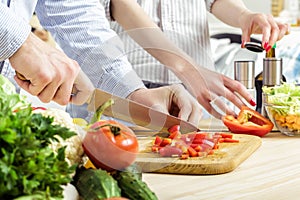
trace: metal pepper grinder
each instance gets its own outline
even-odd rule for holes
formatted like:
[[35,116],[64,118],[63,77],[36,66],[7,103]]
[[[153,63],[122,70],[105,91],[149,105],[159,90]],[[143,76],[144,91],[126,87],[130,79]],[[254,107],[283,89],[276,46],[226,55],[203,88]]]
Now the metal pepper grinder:
[[286,80],[282,73],[282,58],[276,58],[275,53],[275,48],[271,48],[267,53],[266,51],[266,56],[263,60],[263,70],[255,79],[255,84],[257,95],[257,106],[256,110],[262,114],[262,115],[267,116],[265,110],[263,106],[264,98],[262,94],[262,88],[263,86],[267,86],[271,87],[272,86],[279,85],[283,82],[281,81],[286,81]]
[[[255,98],[254,80],[255,70],[255,62],[252,60],[242,60],[238,61],[234,61],[234,79],[242,83],[247,89],[250,94]],[[254,109],[256,108],[252,106],[247,102],[243,102],[249,107],[251,107]]]

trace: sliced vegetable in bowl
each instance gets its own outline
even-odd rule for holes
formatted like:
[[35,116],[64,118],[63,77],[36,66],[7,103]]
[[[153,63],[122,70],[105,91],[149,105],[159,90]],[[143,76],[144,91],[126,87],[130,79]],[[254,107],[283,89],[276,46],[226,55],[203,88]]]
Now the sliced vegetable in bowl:
[[268,87],[263,87],[264,97],[264,106],[266,110],[269,117],[280,131],[284,134],[290,136],[300,135],[300,86],[293,83],[284,83],[280,86]]

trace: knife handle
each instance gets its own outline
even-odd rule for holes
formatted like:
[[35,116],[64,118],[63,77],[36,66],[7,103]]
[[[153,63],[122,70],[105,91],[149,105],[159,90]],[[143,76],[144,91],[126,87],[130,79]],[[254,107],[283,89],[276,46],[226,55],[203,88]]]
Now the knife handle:
[[25,76],[20,73],[16,71],[15,70],[16,75],[20,80],[25,81],[30,81],[28,80],[27,80]]

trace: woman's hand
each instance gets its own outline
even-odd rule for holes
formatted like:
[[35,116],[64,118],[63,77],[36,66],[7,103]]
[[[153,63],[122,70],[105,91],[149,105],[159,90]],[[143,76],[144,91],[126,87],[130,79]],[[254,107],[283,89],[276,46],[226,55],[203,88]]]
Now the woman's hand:
[[286,35],[290,33],[290,25],[279,22],[276,22],[273,16],[268,14],[258,13],[253,13],[248,11],[244,11],[239,18],[239,23],[242,30],[242,48],[244,44],[244,43],[250,41],[250,36],[253,34],[262,34],[262,44],[264,48],[268,51],[276,42],[277,41],[281,39]]
[[236,114],[226,103],[224,100],[226,99],[231,102],[240,109],[244,104],[242,99],[254,106],[255,102],[254,98],[247,90],[245,86],[241,83],[226,76],[210,70],[206,68],[202,67],[193,67],[195,68],[190,68],[183,73],[181,79],[189,91],[196,97],[198,101],[210,114],[219,119],[221,119],[223,115],[228,114],[235,116]]
[[151,89],[140,89],[133,92],[128,98],[132,100],[153,108],[162,112],[167,113],[180,118],[183,120],[188,121],[198,127],[199,122],[202,117],[202,109],[200,105],[194,97],[180,84],[175,84],[173,85],[167,86]]

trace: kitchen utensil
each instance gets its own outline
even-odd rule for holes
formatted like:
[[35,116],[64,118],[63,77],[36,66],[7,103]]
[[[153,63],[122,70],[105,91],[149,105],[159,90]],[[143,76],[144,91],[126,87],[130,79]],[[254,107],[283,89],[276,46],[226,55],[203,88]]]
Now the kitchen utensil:
[[[236,60],[238,61],[234,61],[234,79],[238,81],[244,85],[247,89],[250,94],[255,98],[256,94],[255,93],[254,85],[255,69],[255,62],[252,60]],[[243,100],[243,101],[247,106],[253,108],[251,109],[255,109],[255,106],[250,105],[249,103]],[[234,110],[238,112],[239,108],[237,108]]]
[[263,78],[263,85],[268,86],[281,85],[281,81],[283,81],[282,72],[282,58],[268,57],[270,58],[264,58],[263,61],[263,74],[262,72]]
[[234,79],[242,83],[248,89],[252,89],[254,88],[254,84],[255,62],[250,60],[241,60],[237,61],[234,61]]
[[97,108],[110,99],[112,99],[114,103],[108,108],[104,110],[104,115],[123,120],[130,123],[161,132],[167,132],[168,128],[174,125],[180,125],[180,130],[182,133],[186,133],[199,130],[198,128],[190,123],[182,120],[178,118],[151,108],[135,102],[128,99],[124,99],[106,92],[99,89],[95,89],[91,97],[88,107],[88,111],[96,111]]

